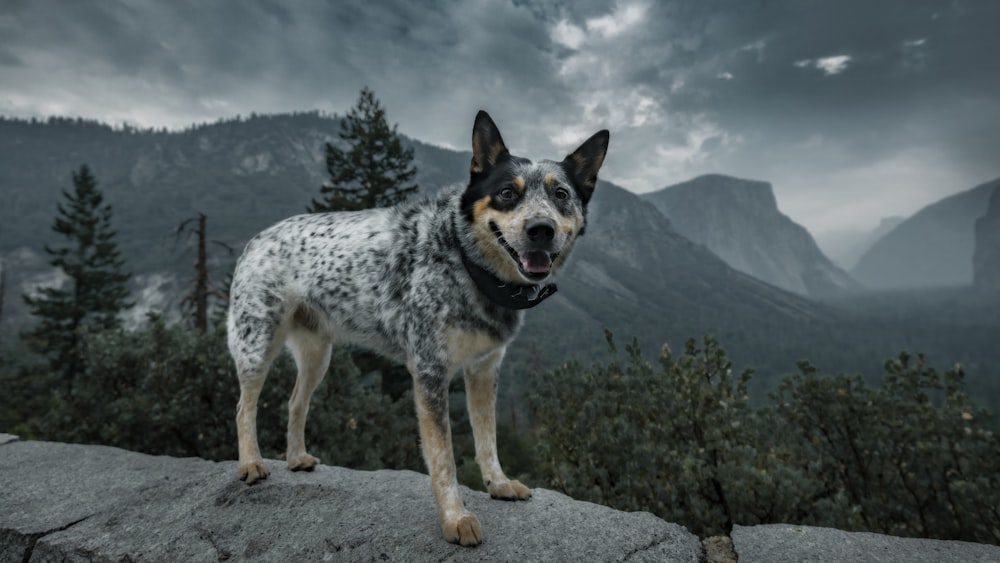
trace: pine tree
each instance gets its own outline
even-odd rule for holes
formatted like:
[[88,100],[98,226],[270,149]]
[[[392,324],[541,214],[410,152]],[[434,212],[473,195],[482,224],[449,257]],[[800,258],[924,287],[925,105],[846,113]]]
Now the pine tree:
[[70,280],[69,288],[47,287],[38,289],[34,295],[25,295],[23,299],[40,322],[36,329],[22,336],[33,350],[48,357],[52,370],[71,391],[74,377],[82,370],[78,348],[81,331],[111,329],[121,325],[117,314],[129,307],[127,283],[131,275],[122,271],[123,263],[114,238],[116,233],[111,227],[112,209],[110,204],[106,204],[94,178],[86,164],[73,174],[74,193],[63,191],[65,202],[57,207],[57,214],[52,229],[67,239],[65,246],[54,248],[46,245],[45,250],[52,258],[49,263],[61,269]]
[[364,87],[361,92],[356,106],[351,109],[341,125],[340,138],[348,144],[345,151],[326,142],[326,162],[331,181],[321,187],[322,200],[314,199],[306,209],[310,212],[357,210],[393,205],[417,191],[417,184],[409,184],[417,172],[412,163],[414,150],[402,146],[396,126],[389,127],[384,109],[371,89]]

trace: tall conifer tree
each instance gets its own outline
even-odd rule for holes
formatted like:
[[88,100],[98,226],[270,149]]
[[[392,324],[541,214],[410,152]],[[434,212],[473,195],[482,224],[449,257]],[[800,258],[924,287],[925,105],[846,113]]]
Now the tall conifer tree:
[[410,183],[417,172],[413,165],[413,149],[403,147],[395,124],[391,128],[387,123],[385,110],[371,89],[365,87],[361,91],[358,101],[342,122],[339,137],[348,144],[345,151],[326,142],[326,162],[330,178],[329,182],[321,187],[321,200],[314,199],[306,209],[311,212],[358,210],[391,205],[403,200],[417,190],[417,185]]
[[74,192],[63,191],[65,201],[59,205],[52,229],[65,238],[65,246],[55,247],[45,246],[45,251],[52,257],[49,263],[61,269],[69,279],[68,287],[46,287],[23,297],[31,311],[40,321],[34,330],[23,335],[32,349],[48,357],[53,371],[71,390],[73,379],[82,369],[78,349],[80,330],[99,330],[115,328],[121,324],[117,314],[132,305],[128,300],[127,282],[131,275],[122,271],[124,264],[114,239],[116,232],[111,228],[112,208],[104,199],[88,166],[83,164],[78,172],[73,173]]

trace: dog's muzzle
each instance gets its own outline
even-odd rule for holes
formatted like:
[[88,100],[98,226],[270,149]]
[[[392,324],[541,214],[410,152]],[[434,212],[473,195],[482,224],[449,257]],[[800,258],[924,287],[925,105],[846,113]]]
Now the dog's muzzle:
[[490,222],[490,227],[500,245],[506,250],[518,266],[521,273],[528,279],[534,281],[540,281],[549,275],[554,260],[558,257],[559,253],[550,251],[555,234],[555,223],[551,219],[543,218],[529,221],[525,226],[525,231],[528,241],[528,248],[520,253],[509,244],[496,224]]

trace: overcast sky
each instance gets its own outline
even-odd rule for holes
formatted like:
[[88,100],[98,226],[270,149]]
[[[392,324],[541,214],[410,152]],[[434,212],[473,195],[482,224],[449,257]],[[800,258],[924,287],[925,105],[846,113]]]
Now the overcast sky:
[[0,5],[0,114],[10,116],[81,116],[118,124],[178,128],[234,115],[319,109],[343,114],[355,101],[362,85],[373,87],[402,133],[429,142],[467,151],[473,117],[480,107],[491,112],[514,154],[558,159],[600,128],[611,129],[611,149],[601,176],[637,192],[651,191],[710,171],[773,182],[781,210],[816,233],[837,229],[873,227],[882,216],[910,214],[927,204],[1000,175],[1000,1],[830,0],[539,2],[500,0],[411,1],[163,0],[1,0]]

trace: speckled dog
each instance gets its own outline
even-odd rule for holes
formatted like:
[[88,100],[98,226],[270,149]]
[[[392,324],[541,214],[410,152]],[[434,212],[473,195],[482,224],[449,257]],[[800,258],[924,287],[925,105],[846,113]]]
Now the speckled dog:
[[311,470],[319,461],[305,451],[304,427],[311,396],[327,371],[333,342],[361,345],[407,365],[413,379],[422,446],[445,539],[470,547],[482,542],[479,520],[464,508],[457,484],[448,414],[448,384],[454,372],[463,369],[469,411],[482,478],[492,497],[510,500],[529,499],[530,489],[505,475],[497,458],[495,423],[497,368],[522,323],[524,312],[556,291],[551,278],[565,262],[574,242],[584,232],[586,212],[608,145],[609,133],[601,130],[562,161],[533,161],[510,155],[492,118],[480,111],[473,127],[470,183],[465,189],[445,190],[434,199],[365,211],[298,215],[274,225],[249,241],[233,276],[227,338],[239,377],[241,394],[238,407],[239,477],[249,484],[269,476],[258,446],[256,431],[257,402],[271,362],[287,343],[299,369],[289,405],[286,457],[290,470]]

